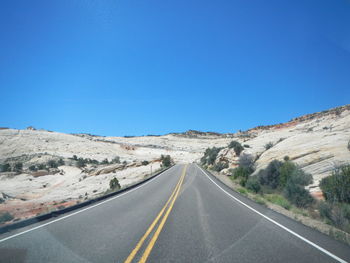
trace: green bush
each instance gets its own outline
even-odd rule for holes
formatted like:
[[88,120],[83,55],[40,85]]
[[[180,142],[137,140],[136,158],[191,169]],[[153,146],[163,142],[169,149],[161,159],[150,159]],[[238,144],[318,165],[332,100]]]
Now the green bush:
[[49,168],[57,168],[58,166],[58,165],[55,160],[49,160],[47,164]]
[[117,178],[113,177],[115,178],[111,179],[109,185],[110,185],[110,189],[113,190],[117,190],[121,188],[121,187]]
[[1,212],[0,215],[0,224],[13,220],[15,218],[8,212]]
[[259,171],[258,176],[259,180],[262,185],[266,185],[274,189],[278,187],[280,183],[280,168],[283,164],[283,163],[277,160],[274,160],[269,163],[269,165],[264,169]]
[[109,162],[107,158],[106,158],[100,163],[103,164],[109,164]]
[[332,211],[332,205],[328,202],[321,201],[318,206],[318,209],[321,217],[327,219],[331,221]]
[[241,152],[245,149],[244,148],[239,142],[235,141],[231,141],[228,147],[231,148],[233,148],[235,152],[236,155],[239,156],[240,156]]
[[207,148],[205,152],[203,157],[201,159],[201,164],[204,165],[213,165],[216,159],[218,154],[222,148],[218,148],[215,147],[211,148]]
[[215,164],[214,165],[212,168],[213,170],[219,172],[224,169],[229,167],[229,166],[227,162],[219,161],[221,162],[218,162]]
[[254,172],[255,169],[254,164],[255,166],[255,161],[253,156],[249,154],[241,154],[239,158],[239,166],[242,167],[246,168],[248,170],[250,174]]
[[301,169],[297,167],[292,173],[289,178],[287,182],[292,182],[295,184],[305,186],[310,184],[313,183],[313,179],[311,174],[306,173]]
[[84,159],[83,158],[79,158],[76,163],[76,166],[79,168],[85,167],[86,165],[86,163]]
[[265,144],[264,148],[265,146],[265,150],[268,150],[273,147],[273,143],[271,142],[270,141],[269,143]]
[[280,176],[279,179],[279,186],[280,184],[283,188],[285,186],[289,178],[291,177],[292,173],[294,173],[297,168],[297,166],[293,163],[289,161],[285,161],[279,169]]
[[250,190],[256,193],[260,192],[261,188],[261,186],[257,177],[255,176],[251,177],[250,177],[245,184],[245,187]]
[[288,181],[285,188],[284,189],[284,194],[288,200],[294,204],[298,207],[302,207],[303,208],[307,207],[313,203],[314,201],[313,197],[310,194],[302,185],[298,184],[297,184],[292,180],[288,180]]
[[350,203],[350,165],[345,165],[337,168],[333,171],[331,176],[322,179],[320,183],[320,187],[326,200],[333,202],[341,202]]
[[9,163],[4,163],[6,164],[1,164],[0,167],[0,172],[10,172],[11,171],[11,167]]
[[172,163],[172,161],[170,155],[161,155],[161,160],[162,162],[161,166],[164,167],[170,167]]
[[114,163],[119,164],[120,162],[120,158],[121,157],[117,156],[116,157],[112,159],[111,163]]
[[234,169],[233,175],[234,179],[240,179],[240,182],[239,182],[241,186],[245,186],[250,174],[249,170],[243,167],[238,167]]

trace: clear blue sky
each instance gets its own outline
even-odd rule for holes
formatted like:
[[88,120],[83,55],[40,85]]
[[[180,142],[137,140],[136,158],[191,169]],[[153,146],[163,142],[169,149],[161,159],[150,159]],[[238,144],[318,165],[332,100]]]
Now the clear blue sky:
[[24,128],[30,125],[51,130],[70,133],[82,132],[103,135],[142,135],[184,131],[190,129],[207,131],[230,132],[247,129],[257,125],[283,122],[300,115],[350,103],[350,1],[304,1],[256,1],[236,0],[220,1],[115,0],[109,1],[99,0],[89,1],[63,0],[51,1],[5,0],[0,2],[0,65],[1,109],[0,126],[16,128]]

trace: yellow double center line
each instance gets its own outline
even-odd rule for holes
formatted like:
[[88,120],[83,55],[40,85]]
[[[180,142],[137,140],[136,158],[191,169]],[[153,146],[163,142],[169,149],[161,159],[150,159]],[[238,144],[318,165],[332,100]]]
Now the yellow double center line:
[[135,256],[142,246],[144,242],[150,234],[161,218],[162,219],[158,227],[155,231],[153,236],[147,246],[139,262],[140,263],[145,263],[152,250],[157,239],[171,211],[180,191],[184,178],[186,174],[187,164],[183,170],[182,174],[177,184],[170,197],[162,209],[147,230],[128,257],[124,263],[131,263]]

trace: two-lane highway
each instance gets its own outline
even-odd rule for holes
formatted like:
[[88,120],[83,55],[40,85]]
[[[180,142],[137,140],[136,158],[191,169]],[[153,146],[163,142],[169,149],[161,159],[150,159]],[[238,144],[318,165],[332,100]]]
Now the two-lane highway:
[[173,167],[155,178],[136,188],[97,204],[60,217],[8,233],[0,236],[0,262],[175,262],[322,262],[350,262],[350,251],[349,247],[301,224],[254,203],[229,189],[195,164],[184,165],[180,164]]

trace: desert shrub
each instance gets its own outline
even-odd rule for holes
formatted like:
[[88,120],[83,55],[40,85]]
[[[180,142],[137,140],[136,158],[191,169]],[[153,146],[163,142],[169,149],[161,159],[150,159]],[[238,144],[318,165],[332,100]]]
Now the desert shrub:
[[243,147],[239,142],[235,141],[231,141],[228,147],[231,148],[233,148],[235,152],[236,155],[239,156],[240,156],[241,152],[245,149]]
[[1,212],[0,215],[0,224],[13,220],[15,218],[8,212]]
[[83,158],[79,158],[76,163],[76,166],[79,168],[85,167],[86,163],[84,159]]
[[253,156],[249,154],[241,154],[239,158],[239,166],[242,167],[246,168],[249,172],[249,173],[253,173],[254,171],[254,161],[255,161]]
[[285,160],[283,161],[287,161],[286,162],[290,160],[290,157],[286,155],[286,157],[285,155],[283,159]]
[[16,162],[14,165],[14,166],[13,170],[17,172],[21,172],[23,169],[23,163],[21,162]]
[[201,159],[201,164],[204,165],[210,165],[214,164],[214,163],[216,159],[218,154],[222,148],[212,147],[214,148],[207,148],[205,151],[204,155]]
[[32,171],[37,171],[37,169],[35,165],[31,165],[30,167],[29,165],[29,170]]
[[332,211],[332,206],[329,202],[325,202],[323,201],[319,203],[318,208],[319,212],[321,217],[327,219],[331,221]]
[[350,139],[347,146],[347,147],[350,152]]
[[278,187],[279,186],[280,168],[283,164],[283,163],[277,160],[274,160],[269,163],[269,165],[264,169],[259,171],[258,176],[259,180],[262,185],[266,185],[274,189]]
[[120,162],[120,158],[121,157],[117,156],[116,157],[112,159],[111,163],[114,163],[119,164]]
[[255,176],[251,176],[253,177],[250,177],[247,181],[245,185],[246,188],[256,193],[260,192],[261,188],[261,186],[257,177]]
[[38,170],[45,170],[46,169],[46,165],[44,164],[38,164],[37,166]]
[[55,160],[49,160],[47,164],[49,168],[57,168],[58,166],[58,165]]
[[76,155],[73,155],[72,159],[77,161],[78,159]]
[[337,168],[333,171],[331,176],[322,179],[320,183],[320,187],[326,200],[333,202],[341,202],[350,203],[350,165],[345,165]]
[[288,180],[288,181],[285,188],[284,189],[284,194],[288,200],[294,204],[298,207],[303,207],[303,208],[307,207],[314,202],[313,198],[307,190],[302,185],[298,184],[297,184],[292,180]]
[[239,182],[241,186],[245,186],[250,174],[249,170],[243,167],[238,167],[234,169],[233,176],[234,179],[238,179],[240,180]]
[[321,202],[318,208],[319,208],[320,216],[325,219],[327,220],[327,222],[345,231],[350,232],[350,204],[343,203],[339,203]]
[[100,163],[103,164],[109,164],[109,162],[107,158],[106,158]]
[[149,162],[145,160],[140,163],[145,166],[149,164]]
[[311,174],[306,173],[301,169],[298,166],[291,174],[287,182],[292,182],[295,184],[305,186],[310,184],[313,183],[313,179]]
[[172,161],[170,155],[161,155],[161,160],[162,162],[161,166],[164,167],[170,167],[172,163]]
[[265,144],[264,148],[265,146],[265,150],[268,150],[273,147],[273,143],[271,142],[270,141],[269,143]]
[[65,164],[64,160],[61,158],[60,158],[57,163],[58,163],[59,166],[61,166]]
[[0,167],[0,172],[10,172],[11,170],[11,168],[10,164],[6,163],[5,164],[1,164]]
[[117,190],[121,188],[121,187],[117,178],[113,177],[115,178],[111,179],[109,185],[110,185],[110,189],[113,190]]
[[243,147],[248,148],[250,148],[250,145],[246,144],[244,144]]
[[214,165],[212,168],[213,170],[219,172],[224,169],[229,167],[229,166],[227,162],[219,161],[221,162],[218,162],[215,164]]
[[280,184],[283,188],[285,186],[288,180],[295,171],[296,171],[297,167],[295,164],[289,161],[285,161],[279,169],[280,176],[279,181],[279,186]]

